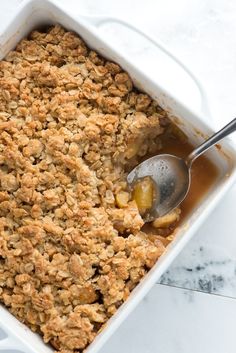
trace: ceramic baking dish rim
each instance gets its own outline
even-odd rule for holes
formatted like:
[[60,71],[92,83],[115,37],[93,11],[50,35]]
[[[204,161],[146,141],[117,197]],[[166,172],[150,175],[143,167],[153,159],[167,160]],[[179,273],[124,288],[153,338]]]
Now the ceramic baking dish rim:
[[[186,230],[182,229],[184,236],[178,238],[169,246],[167,253],[163,256],[161,258],[134,290],[127,301],[122,305],[114,316],[110,319],[102,332],[97,336],[92,344],[86,350],[87,353],[93,353],[98,352],[105,342],[118,327],[121,323],[140,301],[153,285],[163,272],[173,260],[187,242],[203,221],[209,214],[221,197],[232,184],[235,179],[235,160],[234,160],[231,174],[222,186],[220,192],[209,203],[207,210],[203,215],[199,215],[200,221],[196,221],[191,224],[191,228],[187,229],[188,225],[186,223]],[[26,6],[45,7],[43,6],[48,6],[64,12],[66,17],[78,23],[91,32],[93,36],[97,36],[99,41],[102,41],[101,35],[96,32],[92,25],[86,22],[86,18],[80,17],[77,19],[73,16],[60,8],[60,6],[49,0],[40,1],[30,0],[22,4],[19,9],[13,20],[14,22],[20,12],[25,10]],[[31,347],[34,340],[31,331],[20,324],[16,324],[17,330],[18,340],[20,340],[20,335],[24,347],[28,347],[29,352],[38,352],[37,348],[30,350],[30,345]],[[8,320],[11,325],[16,321],[12,318],[10,313],[6,313],[6,309],[0,308],[0,325],[7,331],[9,335],[13,335],[14,331],[14,328],[8,327],[6,324]],[[235,151],[230,144],[231,143],[225,143],[226,148],[232,155]],[[197,116],[181,103],[177,103],[189,112],[190,115],[194,114],[198,120],[202,120],[201,117]],[[121,56],[114,47],[111,47],[111,52]],[[0,342],[0,352],[3,348],[4,340]],[[11,343],[16,345],[13,348],[18,348],[13,339]],[[104,45],[109,48],[109,44],[104,41]],[[39,345],[38,338],[35,338],[37,343]],[[141,76],[146,77],[143,73]],[[171,98],[171,93],[168,94]],[[7,344],[11,347],[10,343]]]

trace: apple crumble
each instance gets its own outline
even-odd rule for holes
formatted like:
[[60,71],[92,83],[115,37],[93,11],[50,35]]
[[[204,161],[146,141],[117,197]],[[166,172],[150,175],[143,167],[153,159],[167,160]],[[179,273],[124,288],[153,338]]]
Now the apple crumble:
[[144,223],[126,183],[127,173],[139,160],[161,148],[161,137],[169,125],[167,114],[148,96],[135,89],[129,76],[116,64],[101,57],[87,46],[77,35],[57,25],[45,31],[33,31],[27,39],[23,39],[0,63],[0,300],[18,319],[43,336],[44,341],[51,343],[56,350],[63,353],[82,352],[95,337],[161,255],[172,238],[176,222],[179,218],[179,210],[164,218],[154,222],[155,232],[145,232]]

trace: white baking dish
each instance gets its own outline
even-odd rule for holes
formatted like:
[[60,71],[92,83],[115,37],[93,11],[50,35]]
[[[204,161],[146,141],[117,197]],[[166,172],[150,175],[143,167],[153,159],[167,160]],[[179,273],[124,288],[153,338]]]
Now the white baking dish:
[[[102,18],[92,18],[70,15],[61,9],[50,0],[30,0],[24,2],[17,10],[14,18],[8,27],[0,36],[0,59],[4,57],[16,44],[34,28],[54,23],[60,23],[68,29],[74,30],[84,39],[88,46],[92,47],[104,56],[120,64],[130,75],[137,86],[157,100],[161,106],[169,111],[172,118],[186,133],[194,145],[198,144],[209,134],[214,133],[205,122],[207,116],[195,112],[176,100],[171,93],[167,92],[135,66],[112,46],[102,39],[98,26],[112,19]],[[202,201],[190,214],[181,226],[175,239],[161,258],[135,289],[126,303],[122,305],[116,314],[110,319],[105,328],[88,348],[86,353],[94,353],[99,351],[105,342],[151,288],[191,237],[200,225],[213,209],[235,180],[236,174],[236,155],[234,149],[226,139],[219,147],[211,150],[208,155],[219,167],[219,177]],[[6,334],[5,338],[1,339],[1,329],[0,333],[0,352],[15,352],[34,353],[38,352],[43,353],[54,351],[50,347],[44,344],[39,336],[33,333],[13,317],[7,310],[0,306],[0,326]],[[199,87],[205,109],[204,93],[201,87],[192,74],[188,71]],[[121,23],[117,18],[112,20]]]

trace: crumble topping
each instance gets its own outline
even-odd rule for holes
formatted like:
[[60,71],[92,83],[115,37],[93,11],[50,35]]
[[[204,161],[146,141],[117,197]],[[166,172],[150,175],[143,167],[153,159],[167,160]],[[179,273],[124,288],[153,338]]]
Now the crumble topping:
[[[135,89],[129,76],[116,64],[103,59],[95,52],[89,49],[77,35],[57,25],[44,32],[34,31],[0,62],[0,299],[18,319],[43,336],[44,342],[50,342],[58,352],[69,353],[82,352],[126,299],[132,290],[155,263],[173,237],[173,225],[179,217],[179,211],[168,220],[156,222],[157,230],[155,236],[142,230],[143,222],[136,204],[132,199],[127,189],[126,177],[129,170],[138,163],[139,159],[161,147],[160,137],[168,123],[168,116],[151,98]],[[164,221],[164,229],[160,228]]]

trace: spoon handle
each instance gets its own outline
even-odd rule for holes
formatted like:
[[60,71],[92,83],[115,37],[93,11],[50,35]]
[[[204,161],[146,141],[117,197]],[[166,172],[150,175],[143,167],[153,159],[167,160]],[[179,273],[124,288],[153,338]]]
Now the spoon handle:
[[236,131],[236,118],[229,123],[219,131],[217,132],[209,138],[199,146],[191,152],[185,160],[186,163],[190,168],[194,160],[211,147],[213,146],[222,139],[230,134],[235,131]]

